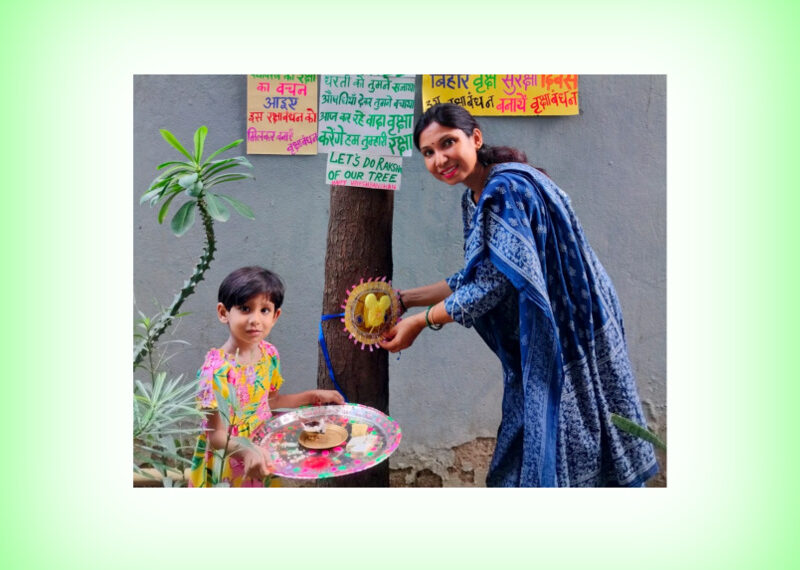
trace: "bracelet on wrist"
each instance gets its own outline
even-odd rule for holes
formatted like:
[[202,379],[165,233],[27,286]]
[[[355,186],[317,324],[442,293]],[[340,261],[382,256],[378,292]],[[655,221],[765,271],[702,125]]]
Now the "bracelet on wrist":
[[430,305],[427,309],[425,313],[425,321],[427,327],[433,330],[439,330],[443,327],[443,323],[439,324],[436,324],[431,321],[429,317],[429,314],[434,305]]
[[402,292],[398,289],[396,292],[401,311],[401,313],[403,313],[407,312],[407,308],[402,298]]

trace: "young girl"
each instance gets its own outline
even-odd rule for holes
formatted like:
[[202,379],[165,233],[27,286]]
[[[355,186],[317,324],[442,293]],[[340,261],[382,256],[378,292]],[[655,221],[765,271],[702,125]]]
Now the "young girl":
[[468,111],[454,104],[437,104],[426,110],[415,126],[414,141],[430,174],[447,185],[466,185],[462,199],[465,245],[465,268],[445,280],[400,292],[403,306],[427,306],[426,310],[401,320],[386,334],[381,346],[393,352],[409,347],[425,328],[436,330],[453,321],[475,329],[502,362],[504,381],[501,422],[486,486],[640,486],[658,470],[652,445],[622,433],[610,423],[611,412],[645,423],[626,346],[621,309],[610,278],[587,241],[567,196],[544,172],[528,165],[526,155],[515,148],[487,146],[476,120]]
[[[208,413],[194,453],[189,485],[195,487],[211,486],[216,458],[213,451],[227,448],[227,456],[218,481],[233,486],[268,486],[270,481],[266,450],[242,440],[247,439],[257,443],[263,435],[264,424],[272,416],[271,409],[328,403],[345,404],[343,397],[335,390],[311,390],[295,394],[279,394],[283,379],[280,372],[279,355],[274,346],[264,340],[268,336],[280,315],[285,286],[275,273],[260,267],[244,267],[234,271],[225,278],[219,288],[217,311],[219,321],[229,326],[228,340],[219,348],[210,349],[197,375],[200,385],[198,404]],[[233,390],[239,408],[231,418],[230,434],[218,409],[217,392],[225,399]]]

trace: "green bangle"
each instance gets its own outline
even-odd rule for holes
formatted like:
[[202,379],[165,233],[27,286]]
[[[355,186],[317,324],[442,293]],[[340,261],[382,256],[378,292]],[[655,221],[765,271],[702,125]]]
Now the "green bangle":
[[427,309],[425,313],[425,317],[426,325],[429,328],[433,330],[439,330],[443,327],[443,323],[441,324],[435,324],[431,322],[429,318],[429,314],[430,310],[434,307],[434,305],[430,305]]

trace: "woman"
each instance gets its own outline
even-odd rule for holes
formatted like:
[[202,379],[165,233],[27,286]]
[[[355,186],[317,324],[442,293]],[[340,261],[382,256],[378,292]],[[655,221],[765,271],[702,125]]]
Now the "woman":
[[625,343],[621,309],[609,277],[586,240],[567,196],[542,172],[528,165],[524,153],[509,147],[487,147],[477,122],[468,111],[454,104],[438,104],[425,111],[415,127],[414,140],[431,175],[449,185],[466,184],[462,200],[465,240],[465,268],[442,282],[399,292],[403,306],[426,306],[427,310],[402,319],[386,335],[380,346],[394,353],[411,345],[425,327],[435,330],[452,321],[474,328],[502,362],[504,381],[501,422],[486,486],[640,486],[658,470],[652,445],[617,430],[609,420],[613,412],[645,424]]

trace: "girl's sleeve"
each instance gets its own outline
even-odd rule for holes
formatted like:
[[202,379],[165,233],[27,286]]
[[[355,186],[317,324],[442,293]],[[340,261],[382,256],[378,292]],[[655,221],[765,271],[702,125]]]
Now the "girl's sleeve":
[[205,409],[217,409],[217,404],[216,397],[214,392],[217,388],[223,393],[223,397],[227,397],[227,375],[230,365],[221,356],[218,350],[212,350],[207,353],[203,366],[197,371],[197,377],[199,384],[199,388],[196,400],[198,408]]
[[278,391],[281,387],[284,381],[281,372],[280,359],[278,351],[272,344],[266,343],[267,348],[268,370],[268,375],[267,379],[269,384],[268,389],[268,395]]
[[[476,319],[482,316],[497,305],[513,286],[505,275],[487,258],[479,262],[471,279],[465,279],[463,271],[456,274],[452,278],[459,277],[458,285],[452,294],[445,299],[445,310],[456,321],[467,327],[471,327]],[[448,284],[452,283],[448,279]]]
[[282,385],[284,381],[280,371],[280,366],[278,361],[272,370],[270,381],[270,392],[275,392],[279,390]]

